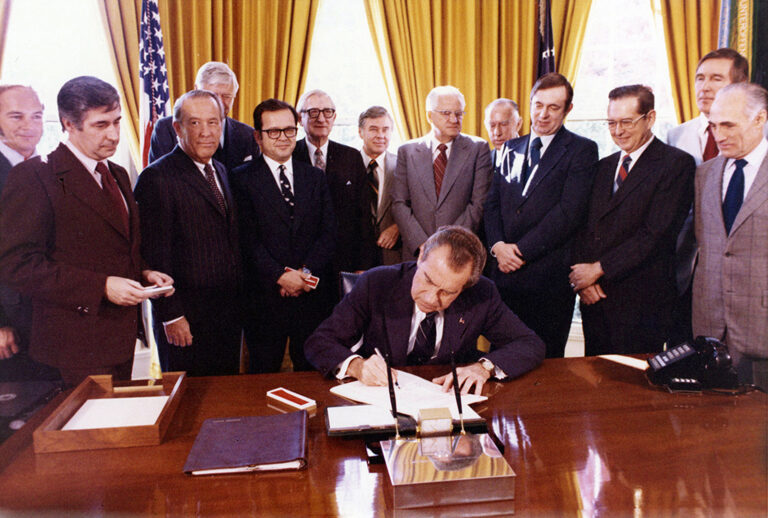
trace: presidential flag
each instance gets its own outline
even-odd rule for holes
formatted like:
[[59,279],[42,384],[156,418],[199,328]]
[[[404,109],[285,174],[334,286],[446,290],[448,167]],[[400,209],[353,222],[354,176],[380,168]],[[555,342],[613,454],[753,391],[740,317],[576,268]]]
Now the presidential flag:
[[552,26],[550,0],[538,0],[539,9],[538,40],[538,67],[537,78],[551,72],[556,72],[556,66],[554,44]]
[[168,81],[159,12],[157,0],[142,0],[139,49],[140,55],[140,73],[141,89],[140,112],[141,136],[142,166],[146,167],[147,163],[151,137],[155,122],[160,118],[170,114]]

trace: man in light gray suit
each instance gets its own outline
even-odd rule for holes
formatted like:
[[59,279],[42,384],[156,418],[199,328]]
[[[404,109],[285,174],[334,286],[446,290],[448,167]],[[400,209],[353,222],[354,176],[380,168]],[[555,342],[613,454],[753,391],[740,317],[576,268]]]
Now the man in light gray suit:
[[359,135],[363,142],[361,153],[366,170],[366,185],[365,190],[369,200],[371,218],[375,234],[378,256],[376,260],[378,265],[392,265],[400,262],[402,245],[398,228],[391,210],[392,202],[392,184],[398,156],[388,151],[393,127],[393,120],[385,108],[380,106],[372,106],[359,115]]
[[488,144],[481,139],[461,134],[465,103],[464,97],[458,89],[452,86],[437,86],[426,97],[427,118],[433,130],[424,137],[407,142],[399,148],[394,182],[392,210],[403,240],[402,260],[414,260],[422,243],[442,225],[460,225],[477,233],[482,220],[483,206],[490,184],[492,168]]
[[696,173],[694,215],[696,238],[699,245],[699,262],[694,276],[693,293],[693,334],[711,336],[721,340],[729,347],[740,381],[768,388],[768,157],[768,142],[763,135],[768,115],[768,91],[758,85],[743,82],[729,85],[719,91],[711,108],[709,120],[720,152],[718,157],[699,166]]
[[[697,166],[717,156],[718,150],[715,140],[709,125],[709,116],[710,108],[717,92],[728,84],[747,81],[749,76],[749,62],[740,54],[731,48],[721,48],[708,53],[700,59],[695,72],[694,83],[697,106],[700,112],[698,116],[670,130],[667,136],[668,144],[684,151],[693,156]],[[692,338],[691,329],[691,286],[697,250],[693,226],[692,208],[677,237],[675,274],[678,296],[674,311],[674,329],[670,340],[675,344]]]

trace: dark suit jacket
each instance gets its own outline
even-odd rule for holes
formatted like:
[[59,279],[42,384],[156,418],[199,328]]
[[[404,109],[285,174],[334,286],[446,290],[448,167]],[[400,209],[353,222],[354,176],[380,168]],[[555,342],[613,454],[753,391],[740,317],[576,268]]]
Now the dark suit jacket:
[[104,297],[107,276],[118,276],[139,280],[143,266],[139,251],[139,217],[126,171],[118,165],[109,163],[129,207],[130,219],[130,235],[126,234],[121,218],[93,178],[66,146],[62,144],[43,160],[39,157],[25,161],[11,171],[0,201],[0,279],[33,299],[33,314],[30,353],[35,360],[58,367],[104,367],[126,362],[132,357],[137,335],[137,308],[114,305]]
[[250,293],[255,296],[263,295],[280,296],[277,281],[283,273],[286,266],[297,269],[305,266],[318,276],[323,287],[337,285],[329,279],[335,246],[335,220],[329,191],[322,171],[293,158],[294,190],[295,206],[292,220],[285,202],[264,158],[260,156],[233,171],[231,178],[233,191],[238,208],[241,233],[241,244]]
[[241,290],[243,279],[235,205],[231,193],[228,177],[223,165],[213,160],[227,206],[227,212],[222,212],[210,187],[190,157],[177,145],[172,152],[151,164],[140,175],[134,191],[141,215],[142,253],[151,268],[173,276],[176,291],[173,296],[154,299],[153,304],[163,322],[183,315],[202,302],[207,293],[231,293],[234,299]]
[[610,155],[599,162],[590,201],[587,221],[574,243],[572,263],[591,263],[599,260],[605,273],[598,282],[608,297],[597,303],[617,322],[636,322],[647,312],[670,311],[676,292],[674,276],[674,254],[677,235],[692,203],[695,162],[691,156],[655,138],[640,157],[619,189],[612,194],[615,175],[621,153]]
[[[13,325],[9,318],[8,313],[5,309],[6,304],[14,304],[19,302],[19,294],[6,286],[0,285],[0,327]],[[0,194],[1,194],[5,185],[10,169],[12,168],[11,164],[4,155],[0,152]]]
[[[260,153],[259,147],[254,138],[254,132],[253,128],[234,119],[227,117],[224,129],[224,147],[219,147],[213,158],[226,166],[227,171],[231,171],[245,161],[256,158]],[[173,150],[177,143],[177,137],[172,124],[172,117],[168,116],[158,120],[152,133],[148,161],[152,163]]]
[[[325,174],[333,204],[337,227],[334,266],[335,271],[353,271],[370,268],[376,264],[377,250],[367,197],[364,189],[366,182],[366,170],[359,151],[345,145],[329,140]],[[293,155],[293,159],[312,165],[305,138],[297,142]]]
[[[363,346],[357,353],[368,358],[377,346],[382,352],[389,346],[393,366],[407,365],[407,347],[414,304],[410,291],[417,263],[407,262],[396,265],[374,268],[360,277],[352,290],[335,308],[332,315],[322,323],[305,344],[305,354],[308,360],[325,375],[329,374],[351,354],[350,348],[363,336]],[[463,291],[450,307],[445,310],[443,336],[436,363],[450,363],[450,351],[454,350],[458,364],[475,362],[482,356],[486,357],[513,379],[535,367],[544,359],[544,343],[505,306],[491,280],[481,277],[479,283]],[[491,343],[491,352],[482,354],[476,347],[477,338],[482,333]]]
[[509,179],[517,161],[524,160],[527,155],[529,135],[507,141],[505,145],[509,152],[499,172],[494,174],[485,206],[484,224],[489,248],[499,241],[518,245],[526,264],[517,271],[506,274],[499,271],[495,259],[489,255],[489,270],[491,277],[500,288],[514,289],[519,292],[561,291],[568,288],[568,246],[575,232],[583,222],[586,215],[588,200],[598,157],[597,146],[593,141],[579,136],[561,127],[543,155],[525,197],[519,182]]

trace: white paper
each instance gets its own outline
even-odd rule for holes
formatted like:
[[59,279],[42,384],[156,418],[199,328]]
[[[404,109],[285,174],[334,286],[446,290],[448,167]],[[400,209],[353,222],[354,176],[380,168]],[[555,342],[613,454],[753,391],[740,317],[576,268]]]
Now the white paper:
[[[396,374],[398,386],[394,386],[398,413],[409,415],[417,418],[419,409],[426,408],[449,408],[454,420],[458,420],[459,416],[454,391],[443,392],[442,386],[412,374],[397,370],[393,370]],[[332,393],[351,400],[376,406],[389,411],[391,407],[388,387],[384,386],[369,386],[356,381],[349,383],[338,385],[330,389]],[[479,415],[467,405],[487,400],[486,396],[468,394],[461,396],[464,419],[480,419]]]
[[64,426],[61,430],[72,430],[154,425],[169,397],[170,396],[129,397],[94,399],[87,400]]
[[358,430],[368,428],[381,428],[394,427],[395,423],[390,410],[376,406],[362,404],[364,405],[356,405],[328,407],[327,411],[330,431],[349,430]]
[[600,355],[599,357],[604,359],[618,363],[637,369],[645,371],[649,366],[647,361],[627,356],[612,354],[606,355]]

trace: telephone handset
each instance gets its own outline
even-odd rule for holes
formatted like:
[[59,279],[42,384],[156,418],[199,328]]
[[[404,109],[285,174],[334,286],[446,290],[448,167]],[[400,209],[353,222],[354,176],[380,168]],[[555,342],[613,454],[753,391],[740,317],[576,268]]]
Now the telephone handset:
[[699,336],[692,342],[686,342],[667,350],[648,359],[649,366],[648,377],[651,382],[657,385],[665,385],[671,388],[675,387],[679,390],[685,385],[694,390],[704,388],[716,388],[733,389],[738,388],[738,381],[727,346],[715,339],[710,337]]

